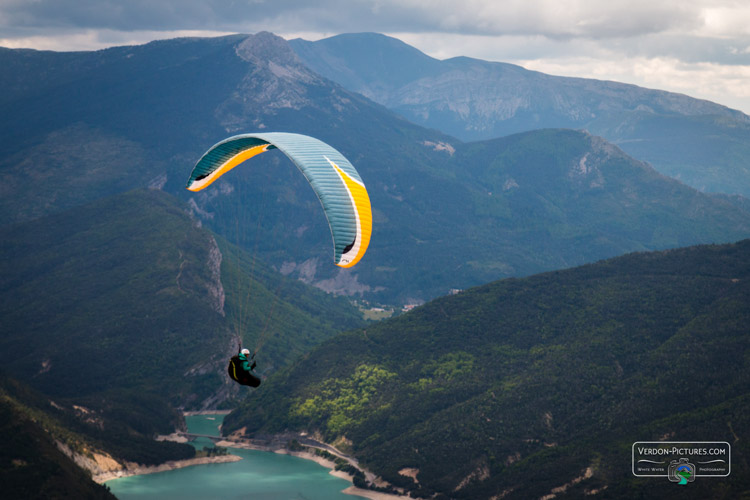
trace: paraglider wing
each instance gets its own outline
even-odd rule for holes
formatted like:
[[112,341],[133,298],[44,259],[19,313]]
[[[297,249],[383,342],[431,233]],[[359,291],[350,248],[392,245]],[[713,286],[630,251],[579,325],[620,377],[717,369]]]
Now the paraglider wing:
[[352,267],[362,258],[369,244],[372,227],[372,214],[368,193],[357,171],[343,155],[331,146],[310,136],[288,133],[259,133],[233,136],[215,145],[205,153],[195,166],[187,183],[187,190],[198,191],[208,186],[231,169],[258,154],[277,148],[287,155],[305,176],[321,202],[331,230],[334,246],[334,263],[342,267]]

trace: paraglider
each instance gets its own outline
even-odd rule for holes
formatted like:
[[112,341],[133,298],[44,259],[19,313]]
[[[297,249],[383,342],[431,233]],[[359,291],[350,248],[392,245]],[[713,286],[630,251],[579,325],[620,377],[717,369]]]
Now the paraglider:
[[[199,159],[192,171],[186,186],[188,190],[196,192],[206,188],[229,171],[257,155],[273,149],[279,149],[295,164],[310,184],[321,203],[332,235],[334,250],[334,264],[349,269],[361,260],[368,248],[372,229],[372,214],[369,196],[360,175],[351,163],[338,151],[329,145],[313,137],[291,133],[272,132],[236,135],[214,145]],[[255,363],[249,364],[257,352],[258,346],[250,359],[241,351],[230,359],[228,371],[231,378],[242,385],[258,387],[261,381],[254,373]]]
[[368,248],[372,227],[372,215],[369,196],[359,173],[343,155],[328,144],[309,136],[290,133],[259,133],[233,136],[215,145],[206,152],[194,167],[187,184],[187,189],[196,192],[206,188],[223,175],[252,157],[272,149],[278,149],[285,153],[306,177],[322,204],[332,235],[334,247],[334,263],[341,267],[352,267],[362,258]]
[[[248,349],[240,349],[239,353],[230,359],[228,367],[228,374],[232,379],[242,385],[257,387],[261,384],[261,380],[254,372],[257,363],[254,361],[255,353],[249,358],[250,352]],[[252,365],[250,362],[252,359]]]

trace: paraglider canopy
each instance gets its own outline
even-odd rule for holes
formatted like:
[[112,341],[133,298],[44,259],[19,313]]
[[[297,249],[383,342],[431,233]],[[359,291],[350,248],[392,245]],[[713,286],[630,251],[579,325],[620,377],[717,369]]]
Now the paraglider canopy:
[[369,244],[372,227],[372,214],[368,193],[359,174],[350,162],[339,152],[328,144],[309,136],[299,134],[274,132],[237,135],[220,142],[209,149],[196,164],[187,183],[187,190],[200,191],[230,170],[256,155],[277,148],[287,155],[305,176],[321,202],[331,230],[334,247],[334,263],[341,267],[352,267],[362,258]]

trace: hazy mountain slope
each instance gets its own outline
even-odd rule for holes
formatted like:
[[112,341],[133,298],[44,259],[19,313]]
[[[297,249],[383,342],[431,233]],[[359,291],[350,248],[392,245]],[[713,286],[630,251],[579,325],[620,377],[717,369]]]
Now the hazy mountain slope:
[[445,70],[442,62],[395,38],[375,33],[340,34],[311,43],[302,39],[289,40],[289,44],[302,61],[317,73],[348,88],[364,95],[376,102],[387,103],[398,89],[427,76],[436,77]]
[[[0,125],[0,168],[8,182],[2,188],[2,211],[7,214],[4,223],[26,220],[105,196],[154,183],[162,185],[169,180],[170,169],[189,171],[203,141],[207,143],[225,134],[214,118],[214,111],[242,78],[245,68],[229,62],[236,57],[232,40],[220,38],[199,41],[187,39],[129,47],[121,47],[94,52],[60,53],[29,51],[0,51],[3,67],[19,67],[6,95],[15,97],[0,104],[0,114],[10,118]],[[25,204],[14,204],[17,199],[25,200]]]
[[[454,176],[464,178],[472,188],[458,197],[441,197],[440,215],[460,229],[457,236],[432,227],[415,227],[411,235],[417,242],[415,257],[433,247],[444,250],[431,256],[441,272],[416,278],[437,288],[439,280],[452,282],[454,288],[463,288],[501,276],[517,276],[578,265],[632,251],[682,246],[706,241],[717,242],[738,240],[748,235],[750,219],[743,209],[733,211],[731,202],[706,195],[659,174],[647,165],[633,160],[612,144],[584,133],[566,130],[544,130],[515,135],[500,139],[458,145],[447,163]],[[723,239],[721,226],[737,228],[731,237]],[[400,257],[409,264],[409,252]]]
[[[0,81],[14,98],[0,103],[3,112],[12,117],[0,137],[0,168],[5,180],[0,189],[3,224],[23,221],[136,187],[155,186],[188,201],[196,217],[232,243],[244,247],[284,273],[328,291],[390,303],[416,302],[495,279],[574,265],[630,251],[700,243],[734,241],[747,236],[746,210],[681,188],[621,154],[599,154],[603,147],[584,133],[541,132],[471,145],[413,124],[382,107],[327,80],[304,65],[284,40],[267,32],[249,36],[170,40],[88,53],[63,54],[29,51],[0,51],[0,62],[20,70],[16,81],[6,74]],[[374,211],[373,239],[365,259],[350,271],[332,265],[330,233],[319,202],[305,179],[279,150],[258,156],[200,194],[188,193],[183,187],[190,170],[203,151],[230,134],[259,130],[281,130],[311,134],[332,144],[354,162],[369,189]],[[592,187],[573,174],[582,168],[608,182]],[[609,177],[619,168],[633,178],[616,187]],[[525,170],[536,172],[515,189],[511,179],[521,178]],[[37,84],[28,74],[43,72]],[[686,209],[695,201],[699,210]]]
[[426,55],[396,39],[373,33],[339,35],[314,42],[297,39],[289,42],[302,60],[317,72],[398,112],[413,122],[443,131],[464,140],[485,139],[533,129],[556,127],[586,129],[617,144],[634,157],[650,162],[661,172],[681,180],[696,188],[712,192],[736,193],[750,196],[750,169],[744,160],[750,153],[750,118],[743,113],[706,101],[677,94],[608,81],[551,76],[512,65],[461,57],[440,61]]
[[[750,240],[731,245],[697,247],[654,253],[634,254],[565,271],[499,281],[454,296],[437,299],[404,316],[336,337],[269,382],[269,389],[225,420],[225,434],[246,426],[248,434],[294,430],[318,431],[330,442],[347,443],[351,452],[388,481],[427,496],[439,493],[441,498],[537,498],[554,493],[556,498],[579,498],[596,490],[606,498],[663,498],[674,494],[676,486],[665,479],[634,479],[631,470],[631,446],[636,440],[718,440],[732,443],[732,464],[745,464],[750,452],[746,445],[750,404],[749,336],[750,312]],[[733,467],[730,478],[697,481],[681,492],[688,498],[736,498],[748,493],[749,477],[743,466]],[[416,482],[402,473],[406,468],[416,472]]]
[[[260,264],[254,266],[263,282],[240,275],[242,286],[253,288],[250,296],[238,300],[236,260],[225,262],[213,235],[190,218],[184,206],[164,192],[141,190],[106,199],[59,214],[1,230],[0,313],[4,319],[0,328],[0,359],[7,370],[47,394],[62,397],[94,397],[101,392],[140,391],[166,399],[175,406],[220,402],[237,390],[224,373],[228,357],[238,348],[234,321],[236,306],[241,302],[247,310],[242,333],[251,344],[263,325],[271,329],[260,363],[261,372],[270,371],[294,358],[303,350],[338,331],[361,324],[355,309],[342,299],[334,299],[297,282],[285,287]],[[269,314],[274,307],[279,316]]]

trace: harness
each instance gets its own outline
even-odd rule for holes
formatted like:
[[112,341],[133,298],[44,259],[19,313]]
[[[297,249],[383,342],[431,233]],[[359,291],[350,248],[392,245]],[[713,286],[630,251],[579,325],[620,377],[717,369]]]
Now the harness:
[[262,380],[250,372],[247,371],[242,368],[242,360],[240,360],[239,355],[234,355],[230,360],[228,366],[228,373],[230,377],[239,384],[254,387],[258,387]]

